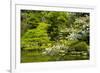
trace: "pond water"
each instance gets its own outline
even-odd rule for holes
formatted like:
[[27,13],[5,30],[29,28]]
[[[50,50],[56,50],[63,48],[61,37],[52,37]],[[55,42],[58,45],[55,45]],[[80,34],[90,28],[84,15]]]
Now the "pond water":
[[82,55],[76,54],[78,55],[67,53],[69,54],[61,55],[52,55],[54,56],[48,55],[43,55],[41,52],[37,51],[21,51],[21,63],[25,63],[34,62],[44,62],[57,61],[67,61],[80,60],[88,60],[89,58],[89,56],[87,55]]

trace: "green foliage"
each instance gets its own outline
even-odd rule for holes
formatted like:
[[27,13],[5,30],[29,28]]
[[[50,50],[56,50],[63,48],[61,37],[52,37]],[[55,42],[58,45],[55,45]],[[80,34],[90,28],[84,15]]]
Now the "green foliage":
[[89,50],[89,46],[85,43],[87,42],[77,42],[77,43],[73,45],[73,43],[70,48],[75,50],[76,51],[88,51]]
[[31,29],[26,32],[22,38],[22,44],[21,44],[23,47],[23,49],[31,49],[29,50],[36,49],[41,49],[46,48],[48,41],[49,43],[49,38],[47,32],[48,24],[43,23],[39,23],[38,27],[34,29]]
[[89,38],[90,24],[89,26],[90,18],[89,13],[71,12],[67,12],[49,11],[44,11],[26,10],[21,10],[21,60],[22,58],[21,62],[36,62],[53,61],[70,60],[78,60],[89,59]]

